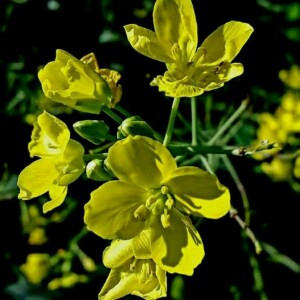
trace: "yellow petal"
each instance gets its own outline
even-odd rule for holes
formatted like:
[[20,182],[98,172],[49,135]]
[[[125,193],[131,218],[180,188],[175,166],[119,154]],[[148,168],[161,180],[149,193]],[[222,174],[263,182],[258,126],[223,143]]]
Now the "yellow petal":
[[139,26],[137,25],[132,24],[124,26],[127,36],[127,38],[132,47],[138,52],[148,57],[165,63],[169,63],[174,62],[171,51],[171,44],[163,40],[159,40],[154,32],[145,28]]
[[177,209],[172,209],[170,212],[170,227],[166,228],[163,228],[160,222],[159,218],[153,219],[149,228],[152,252],[152,256],[155,263],[157,263],[159,267],[170,273],[177,273],[187,275],[192,275],[195,269],[201,262],[204,256],[204,248],[199,234],[188,217],[183,215]]
[[132,243],[132,239],[127,240],[123,240],[117,239],[118,240],[113,240],[110,246],[106,247],[103,253],[103,258],[102,256],[104,266],[108,268],[116,268],[122,266],[127,261],[134,256],[133,252]]
[[125,263],[129,259],[133,256],[138,259],[151,259],[151,248],[149,236],[149,231],[143,230],[139,235],[131,239],[125,240],[113,240],[110,246],[105,249],[103,253],[103,263],[106,267],[111,268],[115,268],[119,267]]
[[[224,83],[236,77],[241,75],[244,71],[244,66],[240,63],[224,63],[221,70],[219,71],[213,71],[206,76],[205,81],[204,83],[203,81],[203,88],[207,91],[208,91],[219,88],[225,85],[224,84]],[[218,67],[215,67],[214,70],[218,70]]]
[[55,183],[62,186],[68,185],[78,179],[81,174],[83,173],[85,166],[83,159],[84,148],[80,143],[74,140],[70,139],[64,152],[62,156],[58,158],[55,162],[58,174]]
[[91,193],[91,199],[84,207],[85,212],[84,217],[84,221],[88,229],[103,238],[108,239],[116,239],[114,238],[128,239],[138,235],[140,231],[144,228],[144,224],[145,220],[134,216],[135,211],[143,204],[149,196],[149,194],[137,186],[118,181],[111,181],[102,185],[96,190]]
[[126,296],[127,295],[131,294],[131,293],[133,289],[136,284],[136,279],[134,275],[128,275],[127,277],[123,278],[120,276],[122,275],[121,270],[117,269],[112,269],[109,274],[109,275],[98,296],[98,300],[112,300],[119,299]]
[[38,156],[42,157],[51,156],[55,156],[61,154],[65,149],[70,137],[70,132],[65,123],[56,117],[44,111],[43,113],[38,116],[37,120],[34,124],[34,128],[31,137],[31,141],[28,146],[31,156]]
[[168,150],[159,142],[150,138],[142,136],[129,136],[126,138],[117,142],[109,149],[107,161],[114,174],[121,180],[119,181],[129,182],[146,189],[158,188],[164,176],[177,167],[174,159]]
[[200,95],[204,93],[204,89],[198,86],[197,86],[186,77],[182,79],[177,79],[173,77],[172,76],[168,70],[163,76],[160,75],[153,79],[153,81],[149,84],[152,86],[157,86],[160,92],[164,92],[166,96],[171,97],[195,97]]
[[60,186],[54,185],[50,188],[49,193],[51,200],[47,202],[43,205],[43,213],[46,213],[61,205],[64,201],[67,194],[68,187],[66,186]]
[[77,59],[69,53],[57,48],[55,61],[49,63],[39,71],[38,76],[41,82],[43,91],[47,97],[54,101],[59,102],[70,107],[83,112],[99,114],[102,106],[110,104],[112,97],[112,93],[106,82],[87,64]]
[[230,195],[229,190],[218,181],[217,177],[197,167],[180,167],[175,170],[164,180],[163,184],[169,187],[170,191],[176,198],[176,207],[180,210],[189,214],[215,219],[222,217],[230,210]]
[[138,260],[133,264],[129,261],[119,268],[111,270],[107,279],[98,296],[100,300],[113,300],[121,298],[131,294],[138,296],[144,299],[157,299],[166,296],[166,273],[157,266],[156,266],[152,260]]
[[18,196],[19,199],[28,200],[39,196],[45,193],[50,189],[57,174],[54,164],[52,159],[40,159],[35,161],[24,169],[19,175],[18,180],[18,185],[20,189],[20,192]]
[[177,43],[182,53],[182,61],[186,62],[190,61],[195,52],[198,42],[197,24],[192,2],[189,0],[182,1],[176,0],[157,0],[154,5],[153,16],[154,26],[157,36],[160,41],[166,41],[172,45]]
[[252,26],[246,23],[235,21],[231,21],[226,23],[218,28],[204,40],[200,47],[204,53],[203,60],[201,60],[201,64],[209,64],[218,63],[222,61],[226,61],[231,62],[240,51],[254,30]]

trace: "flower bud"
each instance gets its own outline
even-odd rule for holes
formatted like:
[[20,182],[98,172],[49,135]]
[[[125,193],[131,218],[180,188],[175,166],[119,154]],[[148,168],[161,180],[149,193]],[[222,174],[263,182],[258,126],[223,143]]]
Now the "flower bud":
[[155,134],[154,130],[144,121],[143,121],[141,117],[137,116],[133,116],[124,120],[120,126],[118,128],[117,137],[120,139],[124,138],[130,135],[134,136],[135,135],[148,136],[146,137],[154,138]]
[[94,144],[98,145],[104,141],[105,141],[107,136],[108,136],[109,127],[106,125],[104,121],[94,120],[83,120],[77,122],[73,124],[73,127],[77,134]]
[[104,161],[99,159],[94,159],[88,163],[86,167],[86,171],[87,177],[93,180],[98,181],[107,181],[112,179],[113,178],[111,174],[110,175],[105,167]]

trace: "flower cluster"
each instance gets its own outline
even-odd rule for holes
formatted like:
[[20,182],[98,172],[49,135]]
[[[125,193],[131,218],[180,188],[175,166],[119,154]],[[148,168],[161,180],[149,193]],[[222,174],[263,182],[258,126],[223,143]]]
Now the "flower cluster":
[[260,160],[264,160],[261,165],[262,171],[268,175],[273,181],[288,181],[300,179],[300,145],[298,136],[300,132],[300,100],[299,96],[300,86],[300,70],[298,66],[294,66],[289,70],[281,70],[279,73],[279,77],[286,86],[286,91],[281,98],[281,102],[273,114],[267,112],[261,113],[258,120],[259,122],[259,126],[257,130],[257,139],[260,140],[267,139],[271,142],[277,142],[281,144],[283,149],[282,150],[274,149],[270,150],[266,153],[256,153],[253,157]]
[[[118,299],[130,294],[147,299],[158,299],[167,295],[167,273],[191,275],[204,258],[205,251],[200,235],[194,224],[194,217],[217,219],[226,215],[230,209],[230,192],[207,166],[207,171],[198,166],[180,165],[170,146],[174,123],[180,97],[194,97],[223,86],[225,82],[244,73],[242,64],[232,62],[254,30],[249,24],[231,21],[221,26],[205,39],[198,48],[197,25],[194,9],[191,0],[156,0],[153,15],[155,32],[136,25],[126,25],[125,29],[129,43],[140,53],[166,64],[167,72],[153,79],[151,85],[156,86],[167,96],[175,97],[165,138],[156,132],[140,116],[131,116],[119,107],[122,91],[119,72],[107,69],[100,69],[93,53],[78,59],[62,49],[57,50],[55,61],[50,62],[40,69],[38,76],[46,97],[69,108],[91,114],[105,113],[119,124],[118,130],[114,135],[109,133],[110,129],[103,120],[82,120],[73,124],[74,131],[82,138],[94,145],[100,145],[98,149],[87,152],[81,143],[71,138],[70,131],[65,123],[45,110],[36,119],[28,147],[31,157],[40,157],[20,173],[18,183],[20,189],[19,198],[25,200],[36,198],[49,191],[50,200],[44,204],[43,211],[47,212],[61,205],[67,196],[68,185],[79,179],[84,172],[87,178],[101,183],[97,189],[91,192],[89,201],[84,205],[84,223],[89,231],[112,242],[103,252],[103,264],[111,270],[106,281],[99,294],[99,299],[106,300]],[[193,140],[190,145],[176,143],[189,155],[197,155],[197,137],[194,119]],[[62,280],[51,284],[52,288],[64,285]],[[71,272],[65,280],[70,283],[75,279]],[[124,114],[122,119],[118,114]]]

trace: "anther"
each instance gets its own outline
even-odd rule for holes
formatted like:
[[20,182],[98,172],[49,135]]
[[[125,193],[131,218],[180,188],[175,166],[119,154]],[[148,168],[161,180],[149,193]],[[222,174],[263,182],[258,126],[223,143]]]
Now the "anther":
[[169,188],[166,186],[162,186],[161,189],[161,193],[165,195],[169,193]]
[[145,220],[147,215],[147,211],[148,213],[146,206],[143,204],[141,205],[136,209],[134,213],[134,217],[139,220]]

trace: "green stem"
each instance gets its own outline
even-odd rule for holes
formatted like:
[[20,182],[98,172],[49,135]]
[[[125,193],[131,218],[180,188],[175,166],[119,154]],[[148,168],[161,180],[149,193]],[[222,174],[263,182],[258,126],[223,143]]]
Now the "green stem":
[[262,251],[263,250],[261,245],[259,241],[257,239],[255,235],[251,229],[245,221],[243,221],[239,215],[237,210],[232,206],[231,207],[229,213],[230,213],[230,217],[234,219],[239,225],[243,230],[246,235],[252,242],[255,248],[255,250],[256,254],[260,254]]
[[166,132],[163,143],[164,146],[166,146],[170,143],[173,132],[175,120],[177,113],[180,101],[180,99],[179,97],[175,97],[173,101],[173,102],[170,115],[168,124]]
[[245,221],[245,222],[249,227],[250,223],[250,216],[251,218],[250,207],[248,197],[245,190],[244,186],[241,181],[234,167],[228,157],[224,155],[221,155],[221,159],[222,159],[225,166],[228,171],[233,179],[240,193],[242,200],[244,212],[245,216],[244,215]]
[[202,163],[207,171],[212,174],[215,174],[208,161],[203,155],[197,155],[198,158]]
[[197,145],[197,101],[196,97],[192,97],[191,100],[191,109],[192,127],[192,145],[195,146]]
[[227,120],[219,129],[216,133],[210,140],[207,144],[207,145],[211,146],[215,144],[215,143],[223,134],[232,124],[244,111],[246,108],[249,102],[249,100],[247,99],[243,101],[242,102],[240,106]]
[[239,156],[247,155],[248,153],[248,149],[244,147],[228,146],[209,146],[201,145],[193,146],[189,144],[170,144],[167,148],[175,155],[185,155],[188,149],[191,153],[200,154],[227,154]]
[[108,143],[107,143],[104,145],[95,149],[93,149],[89,150],[89,154],[95,154],[103,152],[105,150],[106,150],[114,144],[114,142],[110,142]]
[[247,241],[246,242],[247,235],[243,234],[242,233],[242,237],[244,241],[243,245],[246,252],[248,253],[250,266],[252,267],[253,285],[253,290],[257,295],[259,300],[268,300],[269,298],[265,291],[264,282],[262,273],[259,262],[257,258],[249,248]]
[[120,113],[126,117],[131,117],[131,114],[121,106],[118,104],[116,104],[114,108],[116,110]]
[[102,109],[102,111],[115,121],[119,124],[121,124],[123,120],[109,108],[105,106],[103,106]]

